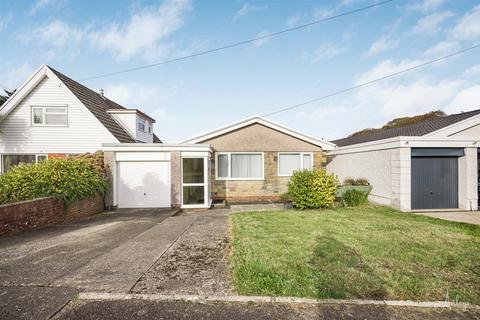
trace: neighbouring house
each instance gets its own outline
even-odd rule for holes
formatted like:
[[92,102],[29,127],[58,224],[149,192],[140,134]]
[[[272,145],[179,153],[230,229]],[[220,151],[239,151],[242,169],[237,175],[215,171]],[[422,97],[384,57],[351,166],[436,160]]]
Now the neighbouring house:
[[287,184],[293,171],[303,169],[326,168],[326,151],[335,149],[332,143],[314,138],[297,132],[263,118],[256,116],[247,119],[187,140],[179,144],[144,145],[123,143],[105,144],[103,148],[106,161],[113,170],[114,180],[112,205],[123,208],[146,207],[159,207],[208,208],[213,200],[225,200],[230,203],[278,201],[281,194],[287,191]]
[[373,186],[370,196],[371,201],[397,208],[403,211],[438,209],[478,210],[478,158],[480,134],[480,109],[442,117],[413,124],[362,135],[348,137],[333,141],[339,148],[329,152],[327,171],[337,174],[342,182],[344,178],[367,178]]
[[102,92],[98,93],[69,78],[49,66],[43,65],[0,107],[0,115],[5,118],[0,125],[0,173],[8,171],[10,167],[22,163],[28,163],[37,162],[47,158],[60,157],[88,152],[94,152],[101,149],[103,143],[156,143],[161,142],[153,132],[154,119],[137,109],[128,109],[112,101],[104,96]]

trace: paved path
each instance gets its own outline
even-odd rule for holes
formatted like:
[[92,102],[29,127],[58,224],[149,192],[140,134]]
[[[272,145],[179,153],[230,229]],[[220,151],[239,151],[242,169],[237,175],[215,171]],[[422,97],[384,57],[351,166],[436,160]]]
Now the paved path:
[[199,216],[172,216],[175,210],[130,210],[102,214],[78,223],[53,226],[41,230],[0,238],[0,319],[9,318],[13,313],[17,319],[35,319],[63,307],[66,298],[72,299],[78,292],[85,290],[99,290],[109,292],[128,292],[140,278]]
[[480,211],[450,211],[448,212],[415,212],[415,214],[427,216],[440,219],[458,222],[480,225]]

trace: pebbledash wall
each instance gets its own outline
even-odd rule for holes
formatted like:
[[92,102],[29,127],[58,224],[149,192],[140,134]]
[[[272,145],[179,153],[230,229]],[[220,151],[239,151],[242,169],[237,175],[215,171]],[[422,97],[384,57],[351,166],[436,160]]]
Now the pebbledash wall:
[[47,197],[7,204],[0,205],[0,235],[13,234],[21,231],[36,229],[57,223],[79,220],[104,211],[104,203],[102,195],[93,195],[91,197],[79,200],[67,205],[58,197]]
[[[278,176],[278,152],[309,152],[313,153],[313,164],[314,168],[325,168],[326,164],[326,153],[318,146],[313,144],[259,124],[253,124],[242,128],[208,140],[202,141],[200,143],[212,145],[213,153],[211,159],[211,191],[212,199],[217,200],[226,200],[231,203],[274,201],[278,201],[281,194],[287,191],[287,185],[290,177]],[[264,179],[254,180],[216,180],[215,170],[216,152],[263,152],[264,160]]]

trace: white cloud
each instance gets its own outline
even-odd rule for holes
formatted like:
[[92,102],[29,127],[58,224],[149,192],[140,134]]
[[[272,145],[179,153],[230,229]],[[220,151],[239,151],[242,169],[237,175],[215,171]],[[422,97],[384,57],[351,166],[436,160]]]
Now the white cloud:
[[[256,48],[260,47],[264,44],[270,39],[268,38],[265,38],[257,40],[252,43],[255,48],[256,46]],[[270,33],[266,30],[262,30],[257,34],[255,38],[257,38],[265,36],[269,34]]]
[[157,10],[144,10],[133,15],[128,23],[123,25],[111,24],[99,31],[90,33],[90,36],[94,46],[102,50],[109,51],[119,60],[126,60],[137,54],[148,52],[152,50],[156,51],[160,54],[164,54],[168,52],[168,45],[162,42],[183,26],[185,16],[190,7],[190,2],[187,0],[165,0]]
[[440,25],[449,18],[453,16],[453,13],[449,11],[444,11],[442,12],[434,13],[424,17],[418,20],[416,24],[411,28],[411,33],[418,34],[431,34],[436,32],[440,30]]
[[294,27],[294,26],[298,25],[301,19],[302,18],[298,15],[296,15],[289,17],[287,20],[287,27],[290,28]]
[[425,12],[434,10],[440,7],[446,1],[444,0],[422,0],[424,1],[413,0],[414,4],[411,5],[406,8],[409,10],[413,10]]
[[445,110],[449,113],[455,113],[465,111],[472,109],[478,109],[480,104],[480,85],[473,85],[473,86],[465,88],[457,93]]
[[34,69],[29,63],[25,62],[24,63],[17,65],[3,73],[2,78],[2,82],[10,88],[8,89],[16,89],[33,73]]
[[[476,76],[480,75],[480,64],[476,64],[464,71],[462,75],[466,77]],[[479,99],[478,104],[480,107],[480,101]]]
[[44,26],[34,29],[31,34],[28,34],[23,37],[27,42],[35,42],[39,44],[61,48],[68,46],[70,47],[75,44],[82,40],[84,36],[84,31],[78,28],[70,26],[64,22],[57,20],[55,20]]
[[313,53],[312,62],[315,63],[325,59],[330,59],[335,57],[341,54],[346,52],[348,50],[344,47],[336,46],[337,45],[328,44],[317,48]]
[[423,54],[424,57],[429,57],[434,58],[445,55],[451,53],[459,48],[459,46],[458,42],[454,41],[450,41],[444,40],[446,41],[441,41],[439,42],[435,45],[431,47],[426,49]]
[[422,63],[426,61],[418,59],[416,60],[408,60],[408,59],[397,62],[395,62],[389,58],[388,60],[384,60],[380,62],[373,67],[369,70],[357,76],[356,79],[355,84],[363,83],[395,73],[405,69],[407,69]]
[[3,17],[0,18],[0,32],[2,32],[6,28],[13,18],[13,14],[12,13],[8,13]]
[[369,49],[364,55],[366,57],[374,55],[383,52],[391,50],[397,48],[399,44],[398,40],[391,39],[390,37],[381,37],[372,44]]
[[176,119],[175,115],[170,113],[165,106],[167,103],[169,98],[176,93],[181,85],[176,84],[166,88],[154,86],[148,86],[135,82],[130,83],[121,83],[108,86],[104,88],[104,93],[106,97],[128,108],[135,108],[139,109],[153,117],[157,122],[157,128],[159,128],[159,123],[170,122]]
[[34,15],[39,11],[44,8],[55,3],[60,3],[64,1],[62,0],[37,0],[34,4],[30,9],[28,13],[28,15]]
[[333,9],[318,7],[316,8],[314,8],[314,13],[313,11],[314,18],[315,20],[319,20],[327,18],[333,15],[335,11]]
[[267,6],[263,6],[253,5],[248,3],[244,3],[242,7],[237,11],[233,17],[233,22],[234,22],[243,17],[245,17],[254,12],[267,9]]
[[455,26],[450,33],[453,38],[463,40],[472,40],[480,38],[480,5],[475,6],[470,12],[466,13],[458,22]]

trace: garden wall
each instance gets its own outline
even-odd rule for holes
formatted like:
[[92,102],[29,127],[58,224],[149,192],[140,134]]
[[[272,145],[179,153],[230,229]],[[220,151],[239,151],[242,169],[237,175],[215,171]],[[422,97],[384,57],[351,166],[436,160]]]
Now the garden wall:
[[0,205],[0,235],[13,234],[25,230],[31,230],[40,228],[57,223],[79,220],[98,213],[103,212],[104,208],[103,197],[100,195],[95,195],[88,198],[82,199],[65,206],[63,201],[58,197],[48,197]]

